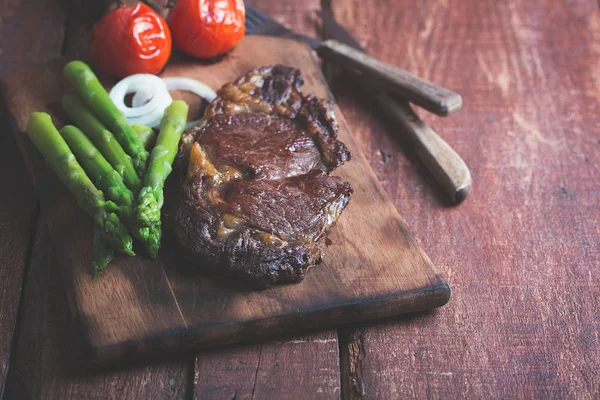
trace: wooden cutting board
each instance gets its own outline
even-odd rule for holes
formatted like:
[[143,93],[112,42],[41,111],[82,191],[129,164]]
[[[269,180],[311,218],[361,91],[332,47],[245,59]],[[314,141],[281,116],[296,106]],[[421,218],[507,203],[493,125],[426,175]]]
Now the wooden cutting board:
[[[60,110],[60,99],[71,87],[62,76],[63,60],[54,64],[17,72],[3,80],[1,88],[9,112],[14,119],[14,130],[40,198],[43,218],[47,221],[54,251],[64,279],[70,305],[89,363],[101,364],[148,356],[161,357],[169,353],[266,338],[281,335],[322,329],[342,324],[430,309],[444,305],[449,299],[450,289],[410,233],[352,138],[351,131],[336,105],[340,128],[339,137],[353,153],[353,160],[334,172],[352,184],[355,191],[349,205],[330,234],[333,244],[326,249],[324,262],[311,270],[302,283],[275,287],[262,291],[246,291],[227,282],[201,275],[182,261],[168,242],[163,246],[159,259],[153,261],[142,256],[117,258],[99,278],[94,280],[91,275],[91,220],[77,206],[73,198],[46,167],[40,155],[23,132],[29,115],[34,111],[50,111],[58,125],[65,122]],[[300,68],[305,79],[304,92],[316,92],[319,97],[333,99],[316,60],[307,46],[290,40],[253,36],[245,38],[239,46],[220,62],[207,66],[191,60],[171,62],[163,76],[185,76],[204,81],[215,89],[258,66],[279,63]],[[190,96],[191,109],[199,109],[199,100]]]

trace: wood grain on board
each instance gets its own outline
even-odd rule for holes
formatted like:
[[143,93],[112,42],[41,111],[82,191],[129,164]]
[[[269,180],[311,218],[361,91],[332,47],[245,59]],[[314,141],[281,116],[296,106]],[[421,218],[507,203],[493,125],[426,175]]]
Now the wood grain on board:
[[461,93],[464,102],[462,111],[445,119],[421,112],[422,117],[462,156],[473,172],[473,193],[459,208],[447,208],[438,201],[438,188],[404,142],[393,138],[397,132],[340,82],[332,87],[357,140],[394,204],[453,288],[453,301],[432,316],[409,318],[341,331],[340,338],[344,398],[598,398],[600,394],[600,313],[600,207],[600,103],[599,58],[600,16],[597,2],[554,0],[541,3],[526,0],[496,1],[431,1],[385,0],[372,8],[357,0],[332,0],[329,4],[337,21],[346,26],[373,55]]
[[27,283],[21,313],[18,337],[13,350],[13,359],[15,363],[11,368],[5,394],[5,399],[63,399],[67,398],[134,399],[186,399],[192,358],[188,356],[160,364],[114,369],[106,372],[87,371],[81,364],[79,349],[75,344],[78,342],[76,324],[69,315],[67,298],[45,222],[41,218],[38,228],[38,232],[26,278]]
[[[311,271],[301,284],[281,286],[258,292],[246,291],[197,274],[178,257],[173,246],[165,245],[160,259],[153,261],[141,257],[118,257],[98,280],[92,280],[90,270],[91,228],[88,219],[44,165],[36,163],[37,154],[31,151],[25,153],[38,177],[38,191],[54,248],[65,280],[68,297],[84,342],[89,348],[91,361],[99,363],[128,359],[141,355],[159,357],[172,352],[261,339],[278,335],[314,330],[339,324],[434,308],[446,303],[449,297],[448,287],[408,231],[406,226],[384,193],[366,161],[356,147],[342,116],[337,109],[340,125],[339,136],[354,154],[353,160],[335,172],[352,183],[355,192],[349,205],[330,236],[334,245],[327,249],[325,262]],[[278,63],[296,66],[303,72],[306,92],[314,92],[321,97],[330,97],[315,59],[304,45],[290,40],[261,37],[248,37],[221,62],[205,66],[189,61],[172,62],[163,74],[196,78],[216,88],[257,66]],[[36,109],[52,112],[58,124],[64,123],[54,105],[64,92],[64,82],[61,78],[61,65],[55,64],[37,72],[23,71],[4,81],[4,94],[19,131],[23,130],[29,114]],[[26,142],[24,134],[18,134],[19,140]],[[25,80],[24,76],[40,77]]]

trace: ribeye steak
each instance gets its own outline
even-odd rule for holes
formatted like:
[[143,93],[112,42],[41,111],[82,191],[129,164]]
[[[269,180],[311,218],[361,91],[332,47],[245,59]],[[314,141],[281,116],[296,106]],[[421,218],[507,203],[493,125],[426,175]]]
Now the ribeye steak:
[[312,94],[305,96],[300,92],[302,77],[297,68],[275,65],[255,69],[219,90],[218,97],[209,104],[201,125],[186,132],[182,140],[182,163],[187,164],[175,221],[175,232],[180,252],[185,258],[202,267],[216,269],[246,281],[254,287],[266,287],[276,283],[295,282],[304,278],[306,270],[322,260],[328,229],[333,226],[348,203],[352,189],[349,183],[328,174],[352,157],[344,144],[337,139],[338,126],[331,105]]

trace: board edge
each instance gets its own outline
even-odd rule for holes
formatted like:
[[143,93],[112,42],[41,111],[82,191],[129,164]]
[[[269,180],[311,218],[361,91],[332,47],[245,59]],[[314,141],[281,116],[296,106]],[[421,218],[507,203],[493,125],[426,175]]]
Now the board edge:
[[[432,284],[426,287],[403,292],[368,298],[363,298],[328,306],[316,307],[299,313],[291,312],[260,319],[253,319],[209,325],[201,328],[175,329],[163,332],[140,341],[126,341],[107,346],[95,346],[89,335],[85,336],[86,357],[83,361],[88,368],[101,370],[113,366],[121,362],[167,361],[189,351],[200,351],[232,345],[250,344],[280,337],[289,337],[293,335],[317,332],[349,324],[362,323],[427,311],[444,306],[450,299],[450,287],[440,275],[436,274],[431,280]],[[85,321],[78,317],[78,329],[82,329]]]

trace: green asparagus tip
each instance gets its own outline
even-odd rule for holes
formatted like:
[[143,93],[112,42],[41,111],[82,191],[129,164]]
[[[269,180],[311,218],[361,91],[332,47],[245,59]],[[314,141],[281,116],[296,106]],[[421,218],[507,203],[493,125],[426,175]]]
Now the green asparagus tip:
[[[101,231],[105,241],[115,248],[128,255],[133,256],[135,255],[133,248],[133,241],[131,237],[128,233],[125,227],[116,214],[112,212],[102,218],[95,218],[95,224]],[[113,202],[107,201],[105,202],[109,204]]]
[[99,274],[103,271],[114,258],[114,250],[107,245],[103,238],[102,231],[96,228],[95,227],[94,232],[92,250],[92,257],[93,279],[97,278]]
[[161,235],[160,229],[156,234],[151,236],[147,242],[145,244],[146,251],[147,251],[149,255],[152,259],[156,259],[158,257],[158,253],[160,248],[160,233]]
[[161,220],[160,207],[152,193],[145,193],[140,196],[139,200],[137,218],[137,227],[138,225],[137,235],[143,242],[146,249],[151,258],[156,258],[157,256],[160,245],[161,233]]
[[66,76],[70,73],[77,73],[86,72],[91,69],[90,68],[87,64],[83,62],[78,60],[74,60],[66,64],[63,71]]
[[48,126],[53,123],[50,115],[44,112],[33,112],[30,116],[27,123],[25,130],[30,136],[37,134],[39,132],[44,130],[46,128],[43,126]]

